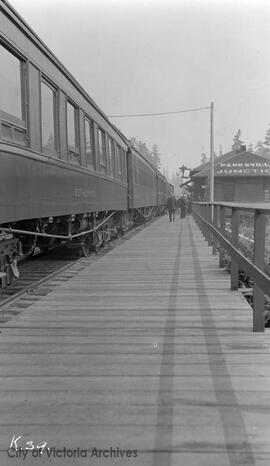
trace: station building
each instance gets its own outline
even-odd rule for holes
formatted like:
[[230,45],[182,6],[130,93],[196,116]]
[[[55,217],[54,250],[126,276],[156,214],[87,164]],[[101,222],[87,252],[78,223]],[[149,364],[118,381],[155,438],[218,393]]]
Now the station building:
[[[270,202],[270,159],[247,151],[245,146],[242,146],[240,150],[227,153],[215,159],[214,168],[214,200],[228,202]],[[210,161],[200,166],[190,172],[190,177],[193,184],[193,199],[199,201],[205,201],[209,200],[210,173]]]

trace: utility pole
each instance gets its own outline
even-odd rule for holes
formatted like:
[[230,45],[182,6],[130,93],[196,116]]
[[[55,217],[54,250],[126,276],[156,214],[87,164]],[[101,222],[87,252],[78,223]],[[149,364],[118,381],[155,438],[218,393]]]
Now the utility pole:
[[[214,104],[215,103],[211,102],[210,111],[210,202],[213,203],[214,201],[214,136],[213,132],[214,116]],[[212,205],[211,211],[212,215],[211,216],[213,222],[213,207]]]

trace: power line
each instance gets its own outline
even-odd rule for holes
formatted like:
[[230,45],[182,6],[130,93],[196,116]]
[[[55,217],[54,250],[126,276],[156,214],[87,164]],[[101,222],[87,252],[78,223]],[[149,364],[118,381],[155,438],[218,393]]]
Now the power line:
[[115,115],[110,115],[109,118],[115,118],[134,117],[139,117],[156,116],[173,114],[177,114],[190,112],[194,112],[202,110],[210,109],[212,107],[206,106],[208,107],[203,107],[190,109],[173,111],[165,112],[153,113],[135,114]]

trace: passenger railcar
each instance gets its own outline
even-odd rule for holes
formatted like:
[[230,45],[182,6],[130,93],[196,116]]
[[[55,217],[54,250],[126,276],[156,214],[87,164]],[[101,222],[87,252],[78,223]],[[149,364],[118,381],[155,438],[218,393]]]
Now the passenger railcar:
[[118,130],[66,69],[10,5],[6,0],[0,0],[1,29],[0,34],[0,238],[0,279],[8,268],[10,275],[17,275],[16,262],[18,253],[30,253],[37,244],[41,249],[47,248],[54,242],[61,242],[66,239],[80,241],[83,246],[102,241],[100,235],[95,234],[100,224],[107,238],[121,230],[131,223],[137,208],[145,215],[152,208],[166,204],[163,185],[166,180],[157,171],[135,148],[131,147],[127,138]]
[[157,170],[151,165],[149,161],[144,158],[134,147],[131,147],[129,154],[129,208],[133,209],[135,208],[139,208],[156,206],[156,197],[157,193],[156,174]]
[[168,195],[170,191],[167,187],[168,185],[166,178],[161,173],[157,173],[157,205],[160,207],[164,207],[162,206],[166,205]]

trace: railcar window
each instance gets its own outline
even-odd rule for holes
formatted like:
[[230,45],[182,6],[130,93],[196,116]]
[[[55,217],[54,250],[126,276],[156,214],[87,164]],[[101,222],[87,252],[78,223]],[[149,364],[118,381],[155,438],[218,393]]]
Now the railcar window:
[[114,142],[110,137],[109,139],[109,150],[108,154],[109,158],[109,175],[113,177],[115,176],[115,151]]
[[100,171],[104,173],[106,173],[106,148],[105,133],[100,129],[98,129],[98,140],[99,148],[100,166]]
[[53,88],[43,81],[42,80],[41,87],[41,105],[42,127],[42,153],[50,155],[56,155],[57,148],[56,143],[56,105],[56,92]]
[[121,149],[117,144],[116,149],[116,178],[120,180],[122,179],[122,171],[121,154]]
[[22,145],[26,145],[26,129],[25,116],[24,101],[25,97],[24,93],[25,85],[24,87],[23,70],[24,62],[16,57],[4,47],[0,44],[0,106],[1,130],[2,138],[7,139]]
[[126,154],[125,150],[122,150],[123,157],[122,161],[123,159],[123,181],[125,181],[126,183],[127,179],[127,171],[126,158]]
[[0,61],[1,65],[0,72],[0,95],[1,109],[6,112],[20,119],[22,118],[22,110],[21,87],[21,62],[13,55],[9,52],[2,46],[0,46]]
[[68,101],[67,104],[67,127],[68,141],[69,157],[69,161],[76,163],[80,163],[79,152],[78,119],[78,110],[72,103]]
[[124,181],[124,152],[122,148],[120,148],[120,156],[121,172],[121,180]]
[[94,170],[95,170],[95,166],[94,145],[94,133],[93,124],[90,120],[86,119],[85,120],[85,137],[86,157],[86,166]]

